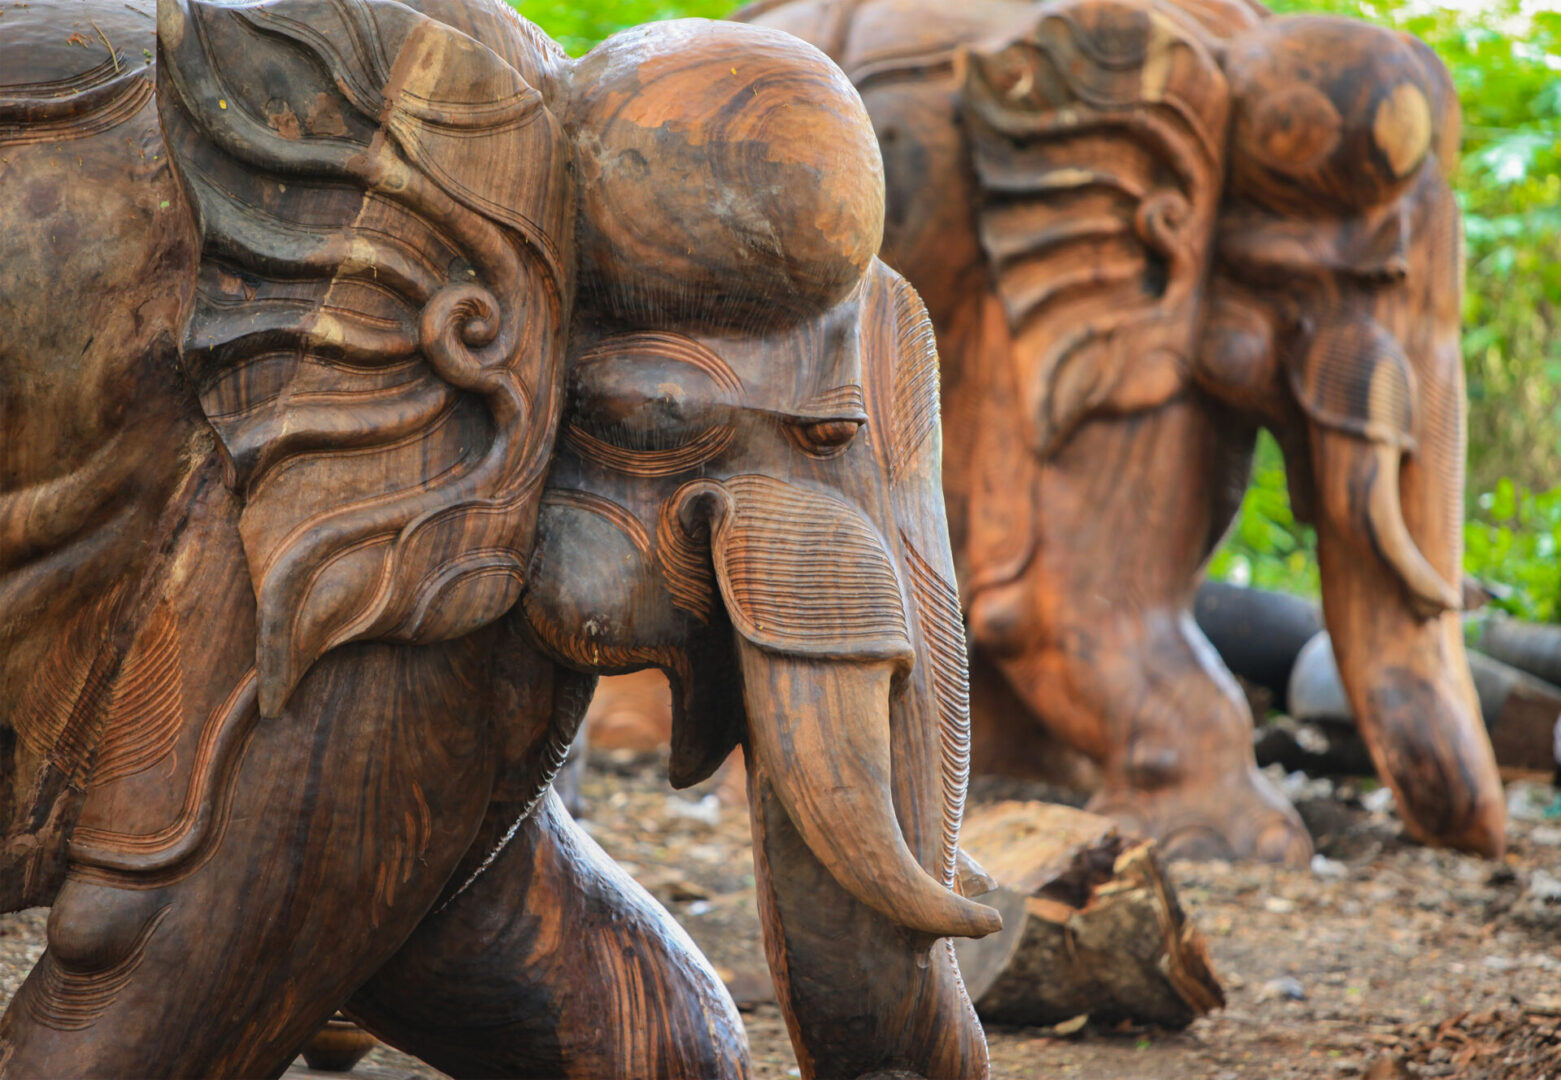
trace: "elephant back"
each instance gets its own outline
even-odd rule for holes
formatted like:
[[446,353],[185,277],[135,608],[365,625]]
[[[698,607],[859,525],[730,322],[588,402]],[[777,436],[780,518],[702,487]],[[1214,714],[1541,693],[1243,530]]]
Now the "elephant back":
[[133,114],[153,95],[149,69],[156,37],[150,2],[139,5],[69,5],[46,3],[11,6],[6,11],[4,34],[0,36],[0,145],[16,145],[77,137],[86,129],[103,130]]
[[262,713],[277,713],[315,658],[348,641],[428,642],[460,636],[502,615],[518,596],[561,403],[564,323],[574,284],[565,252],[573,207],[565,139],[538,86],[559,58],[525,22],[482,4],[451,6],[449,13],[494,43],[498,51],[449,24],[389,0],[288,0],[244,6],[161,0],[159,103],[171,153],[197,214],[203,244],[195,304],[184,340],[184,366],[225,452],[228,483],[242,500],[241,533],[259,605],[258,662]]
[[994,0],[953,6],[933,0],[837,0],[821,3],[810,0],[757,0],[738,9],[730,18],[783,30],[812,43],[832,58],[860,90],[879,81],[910,79],[949,79],[955,54],[964,44],[1018,32],[1034,19],[1037,6],[1032,0]]

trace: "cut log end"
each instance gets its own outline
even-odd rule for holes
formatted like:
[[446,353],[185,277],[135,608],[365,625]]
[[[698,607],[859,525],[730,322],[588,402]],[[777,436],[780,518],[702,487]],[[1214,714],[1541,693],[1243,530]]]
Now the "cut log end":
[[1061,805],[1036,802],[1004,802],[974,809],[967,817],[960,844],[986,869],[998,888],[981,899],[1003,913],[1004,929],[988,938],[955,942],[966,986],[982,1019],[994,1023],[1051,1026],[1085,1014],[1100,1022],[1128,1021],[1178,1029],[1225,1003],[1201,933],[1186,918],[1160,866],[1154,841],[1123,835],[1111,820]]

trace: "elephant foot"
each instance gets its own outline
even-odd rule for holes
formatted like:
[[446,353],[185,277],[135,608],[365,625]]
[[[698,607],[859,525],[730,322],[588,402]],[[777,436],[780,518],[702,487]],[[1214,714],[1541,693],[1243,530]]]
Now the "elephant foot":
[[1150,790],[1109,781],[1088,805],[1091,811],[1114,819],[1127,829],[1156,839],[1166,859],[1252,860],[1298,866],[1308,865],[1313,852],[1311,837],[1295,810],[1256,768],[1248,766],[1215,778],[1200,777]]
[[[1499,858],[1505,849],[1506,809],[1503,786],[1472,688],[1452,674],[1452,664],[1447,669],[1417,672],[1408,665],[1391,666],[1367,680],[1366,709],[1358,727],[1380,775],[1393,790],[1397,808],[1408,832],[1422,843],[1468,852],[1487,858]],[[1453,653],[1445,646],[1441,655]]]
[[1506,848],[1506,809],[1500,776],[1492,762],[1471,752],[1463,756],[1449,752],[1445,743],[1431,738],[1420,740],[1406,739],[1389,746],[1384,738],[1368,744],[1378,765],[1378,773],[1393,791],[1396,807],[1408,834],[1422,844],[1464,852],[1490,859],[1500,859]]

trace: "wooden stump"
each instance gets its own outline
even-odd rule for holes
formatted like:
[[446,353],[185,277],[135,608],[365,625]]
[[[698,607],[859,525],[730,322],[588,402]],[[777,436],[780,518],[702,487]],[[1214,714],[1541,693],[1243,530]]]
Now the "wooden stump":
[[1200,932],[1186,919],[1172,887],[1161,872],[1153,841],[1123,835],[1111,820],[1061,805],[1037,802],[1003,802],[973,809],[962,830],[960,845],[991,876],[997,888],[980,899],[1002,912],[1003,931],[979,940],[957,940],[956,951],[967,988],[983,1021],[1053,1026],[1086,1015],[1097,1021],[1124,1020],[1179,1029],[1225,1002]]

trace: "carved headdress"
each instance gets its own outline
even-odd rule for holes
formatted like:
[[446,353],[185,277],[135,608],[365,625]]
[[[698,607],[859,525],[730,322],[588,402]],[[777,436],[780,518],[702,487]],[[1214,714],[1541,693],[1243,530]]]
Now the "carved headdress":
[[1254,18],[1245,8],[1193,14],[1159,0],[1066,0],[1045,5],[1031,31],[966,53],[963,93],[973,166],[981,197],[976,224],[1011,334],[1017,339],[1018,383],[1033,449],[1046,454],[1063,443],[1081,419],[1095,411],[1128,411],[1161,403],[1180,390],[1189,377],[1199,301],[1223,178],[1229,94],[1206,19],[1245,22]]
[[[198,292],[185,343],[186,369],[226,453],[229,484],[242,499],[241,533],[259,605],[258,662],[262,713],[276,714],[313,661],[329,649],[353,640],[430,641],[458,636],[501,615],[517,598],[561,404],[564,331],[573,282],[560,250],[573,217],[566,143],[539,90],[510,61],[455,28],[388,0],[284,0],[243,7],[165,0],[159,8],[159,101],[170,150],[198,217],[203,245]],[[491,19],[504,51],[537,73],[553,62],[520,20]]]

